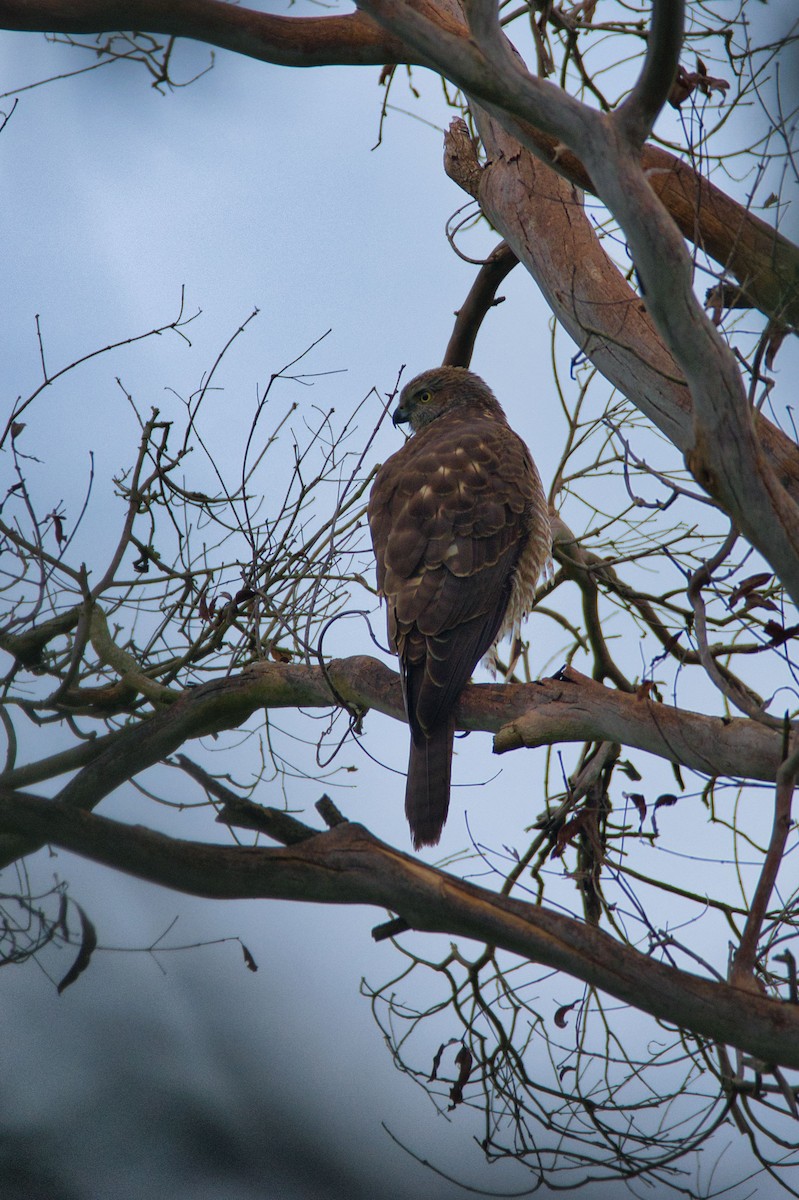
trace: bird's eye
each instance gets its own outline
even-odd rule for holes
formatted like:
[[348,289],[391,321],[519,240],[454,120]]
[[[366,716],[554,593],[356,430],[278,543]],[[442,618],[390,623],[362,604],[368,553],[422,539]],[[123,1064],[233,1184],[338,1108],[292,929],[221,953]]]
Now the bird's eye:
[[425,404],[429,402],[432,398],[432,393],[428,390],[424,390],[418,393],[418,398],[419,402]]

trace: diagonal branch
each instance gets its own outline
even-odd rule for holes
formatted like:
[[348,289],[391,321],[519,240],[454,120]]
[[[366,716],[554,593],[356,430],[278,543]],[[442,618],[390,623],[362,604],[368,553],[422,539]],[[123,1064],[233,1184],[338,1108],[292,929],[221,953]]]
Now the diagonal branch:
[[586,163],[608,207],[624,230],[648,309],[663,340],[684,372],[693,402],[693,431],[685,462],[698,482],[723,505],[734,523],[772,566],[795,602],[799,605],[799,509],[759,447],[752,414],[737,362],[693,294],[691,263],[680,233],[649,186],[633,148],[621,142],[604,156],[584,145]]
[[651,24],[647,39],[647,47],[643,67],[638,80],[630,93],[615,111],[613,118],[631,145],[641,147],[651,133],[656,119],[668,96],[676,75],[682,43],[685,12],[684,0],[653,0]]
[[[494,737],[496,754],[523,747],[537,747],[563,741],[612,741],[650,753],[712,777],[724,776],[772,781],[777,777],[781,747],[780,733],[746,719],[709,717],[657,702],[638,693],[631,695],[599,684],[569,667],[562,670],[557,677],[532,685],[512,685],[531,689],[529,706],[517,715],[510,715]],[[471,687],[463,698],[468,701],[477,689]]]
[[375,905],[398,914],[411,929],[474,939],[570,974],[655,1017],[721,1043],[737,1046],[766,1062],[799,1067],[799,1012],[795,1006],[769,999],[665,965],[618,942],[600,930],[540,906],[495,894],[430,867],[380,842],[358,824],[341,823],[328,832],[282,848],[237,847],[180,841],[140,827],[132,827],[33,796],[8,795],[0,792],[0,829],[51,843],[105,865],[176,890],[214,899],[276,898],[319,903]]
[[483,320],[490,308],[500,303],[502,298],[496,298],[496,291],[508,274],[520,262],[512,249],[504,242],[500,242],[483,263],[465,300],[456,314],[456,321],[443,360],[443,364],[466,367],[470,365],[476,338]]
[[[799,247],[695,170],[691,164],[659,146],[647,142],[641,150],[641,163],[649,183],[686,239],[711,258],[739,283],[741,304],[757,309],[780,325],[799,331]],[[582,161],[571,151],[529,123],[518,122],[519,128],[524,130],[525,144],[533,154],[565,180],[596,196],[596,188]],[[456,179],[472,195],[472,186]]]
[[[315,18],[279,17],[216,0],[98,0],[4,0],[0,7],[0,29],[76,33],[100,33],[129,28],[197,40],[263,61],[289,66],[416,64],[446,71],[406,44],[390,24],[383,28],[365,12]],[[794,329],[799,327],[799,248],[663,148],[644,145],[642,162],[650,183],[686,237],[707,253],[739,282],[742,298],[773,319]],[[592,193],[595,189],[583,163],[559,138],[529,123],[522,123],[525,144],[565,178]],[[418,0],[417,7],[423,9],[433,26],[462,36],[460,23],[443,3]]]
[[[452,179],[477,198],[486,217],[508,242],[537,284],[556,317],[584,355],[685,454],[693,444],[692,401],[681,370],[660,337],[644,305],[602,247],[574,187],[527,149],[487,112],[477,107],[474,114],[490,162],[481,169],[464,122],[454,119],[445,142],[445,168]],[[758,414],[756,421],[759,444],[784,487],[799,501],[799,452],[795,443]],[[668,194],[680,197],[686,222],[691,209],[690,176],[670,169],[656,175],[657,181],[671,180]],[[738,231],[733,212],[717,205],[720,196],[703,187],[701,199],[711,205],[713,231],[725,226]],[[769,237],[758,234],[758,254],[770,258]],[[795,280],[799,282],[799,251],[795,252]]]
[[754,894],[740,942],[732,963],[731,980],[738,985],[756,990],[755,970],[757,963],[758,943],[769,904],[783,859],[789,835],[793,827],[792,814],[792,803],[799,763],[799,745],[794,744],[792,753],[788,754],[777,775],[773,824],[767,852]]

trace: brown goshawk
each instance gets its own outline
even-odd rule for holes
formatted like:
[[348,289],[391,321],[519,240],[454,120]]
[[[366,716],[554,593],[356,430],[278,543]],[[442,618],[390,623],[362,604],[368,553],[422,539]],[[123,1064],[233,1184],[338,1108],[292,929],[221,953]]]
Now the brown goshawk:
[[525,444],[512,430],[497,399],[481,379],[465,369],[445,366],[424,372],[403,387],[393,423],[409,423],[414,434],[378,471],[370,496],[368,515],[377,566],[377,588],[386,601],[389,641],[398,655],[411,742],[406,791],[406,810],[415,849],[438,842],[448,811],[456,702],[475,667],[502,635],[516,628],[530,606],[537,578],[550,553],[551,537],[547,503],[535,465]]

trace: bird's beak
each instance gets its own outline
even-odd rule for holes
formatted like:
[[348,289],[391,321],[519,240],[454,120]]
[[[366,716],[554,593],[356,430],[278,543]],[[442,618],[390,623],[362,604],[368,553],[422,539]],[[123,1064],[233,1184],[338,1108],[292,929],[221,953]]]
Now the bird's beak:
[[410,420],[410,414],[400,403],[393,412],[392,417],[392,422],[395,427],[401,424],[408,423]]

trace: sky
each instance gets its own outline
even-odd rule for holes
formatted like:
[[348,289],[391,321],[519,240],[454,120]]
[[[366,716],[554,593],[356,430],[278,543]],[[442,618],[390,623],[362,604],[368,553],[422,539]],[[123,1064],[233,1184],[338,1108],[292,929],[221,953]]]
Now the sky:
[[[37,314],[49,372],[96,348],[170,321],[184,291],[191,345],[173,335],[140,342],[85,365],[43,395],[27,414],[32,484],[41,500],[75,514],[83,503],[91,448],[98,491],[79,548],[91,565],[109,552],[119,511],[107,480],[127,463],[139,435],[123,387],[145,414],[153,405],[176,418],[230,336],[256,307],[260,313],[226,357],[201,428],[223,470],[235,474],[258,397],[269,376],[327,334],[302,364],[319,375],[311,388],[283,380],[275,390],[278,413],[294,401],[350,413],[362,402],[363,428],[373,427],[403,365],[406,378],[440,361],[458,308],[476,269],[452,252],[443,230],[466,198],[441,170],[442,127],[449,121],[436,79],[418,71],[423,109],[400,84],[392,98],[413,115],[390,111],[378,143],[382,98],[377,69],[292,71],[217,52],[214,70],[166,97],[151,88],[142,69],[115,66],[24,92],[0,137],[0,201],[5,237],[0,380],[5,401],[28,393],[41,377]],[[456,1197],[464,1192],[402,1151],[383,1127],[443,1171],[477,1188],[523,1190],[531,1180],[508,1166],[487,1167],[472,1142],[480,1127],[465,1110],[437,1116],[423,1091],[395,1069],[358,988],[361,977],[380,984],[399,969],[395,951],[370,939],[382,913],[280,904],[211,904],[136,883],[63,855],[36,858],[31,869],[41,887],[57,872],[95,920],[103,947],[88,973],[60,998],[36,964],[2,973],[0,1012],[13,1033],[0,1047],[0,1161],[13,1197],[86,1198],[316,1196]],[[488,380],[535,457],[546,487],[558,461],[564,426],[551,397],[549,313],[530,280],[516,270],[501,289],[507,300],[490,315],[471,365]],[[487,787],[456,788],[441,854],[453,853],[469,839],[512,845],[531,807],[525,760],[512,755],[498,765],[485,734],[457,748],[456,781],[475,783],[503,774]],[[380,763],[349,746],[346,761],[359,769],[333,796],[344,811],[399,847],[408,845],[402,806],[406,735],[398,724],[370,713],[368,729]],[[0,34],[0,92],[90,64],[90,57],[35,35]],[[205,816],[158,814],[159,826],[187,836],[218,837]],[[149,819],[141,797],[126,790],[103,810],[126,821]],[[184,44],[177,53],[177,76],[187,79],[208,65],[208,49]],[[335,653],[363,652],[364,627],[352,621],[330,635]],[[397,433],[386,422],[373,446],[375,462],[397,448]],[[477,258],[497,239],[479,228],[461,242]],[[291,795],[311,805],[320,785],[299,781]],[[164,943],[194,948],[166,953],[141,952],[168,930]],[[244,968],[239,936],[260,964],[256,975]],[[598,1186],[591,1200],[618,1196],[618,1185]],[[561,1004],[580,991],[563,980]],[[544,645],[534,655],[536,670],[549,659]],[[561,362],[573,352],[562,339]]]

